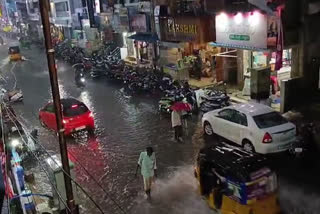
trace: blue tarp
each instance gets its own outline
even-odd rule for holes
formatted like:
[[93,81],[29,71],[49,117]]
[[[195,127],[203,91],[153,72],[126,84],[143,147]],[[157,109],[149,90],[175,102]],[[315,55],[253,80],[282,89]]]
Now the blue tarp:
[[142,41],[150,43],[156,43],[159,39],[157,35],[158,34],[146,33],[139,33],[141,32],[137,33],[128,37],[129,39],[133,39],[138,41]]

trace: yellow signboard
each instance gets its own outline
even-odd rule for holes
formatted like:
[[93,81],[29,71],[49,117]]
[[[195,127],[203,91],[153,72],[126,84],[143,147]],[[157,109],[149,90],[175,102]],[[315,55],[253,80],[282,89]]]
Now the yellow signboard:
[[193,24],[178,24],[168,23],[168,32],[170,33],[174,32],[178,33],[195,34],[197,34],[197,25]]

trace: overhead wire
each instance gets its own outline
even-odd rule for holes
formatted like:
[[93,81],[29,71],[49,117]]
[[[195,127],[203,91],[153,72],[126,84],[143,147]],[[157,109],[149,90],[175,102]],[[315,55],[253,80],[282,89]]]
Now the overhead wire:
[[[1,124],[2,136],[1,136],[2,138],[3,146],[5,154],[7,154],[7,150],[5,142],[4,131],[3,115],[2,114],[1,116]],[[12,199],[8,198],[10,197],[8,195],[7,201],[8,213],[10,214],[10,207]],[[36,208],[37,204],[36,201],[34,197],[34,194],[32,192],[31,187],[29,190],[31,191],[32,197]],[[8,178],[7,162],[5,165],[6,182]],[[1,115],[2,113],[2,111],[1,106],[0,109]],[[28,198],[28,201],[30,204],[31,200],[30,202]]]
[[[36,156],[28,146],[28,145],[23,138],[23,137],[16,123],[9,114],[8,115],[8,116],[13,123],[16,128],[17,128],[19,135],[20,135],[23,142],[27,147],[31,154],[35,157],[39,164],[42,170],[43,170],[47,177],[50,183],[54,189],[56,193],[57,193],[59,198],[69,212],[71,213],[71,210],[66,203],[61,195],[61,194],[50,179],[50,177],[48,173],[45,169],[38,157]],[[5,106],[3,106],[7,112],[8,113],[8,108]]]
[[[5,158],[6,158],[7,150],[5,142],[4,131],[3,119],[1,106],[0,105],[1,121],[1,136],[3,147],[4,152],[5,156]],[[5,178],[4,182],[7,182],[8,176],[8,172],[7,161],[6,159],[5,165]],[[10,201],[8,191],[7,193],[7,206],[8,212],[9,214],[11,213],[10,210]],[[6,189],[5,191],[7,191],[8,188],[6,183],[5,185]],[[2,164],[2,159],[1,162],[0,164]]]
[[[122,213],[126,214],[126,212],[117,202],[114,198],[109,195],[109,194],[103,187],[82,164],[80,161],[78,161],[76,157],[69,151],[68,152],[77,162],[80,166],[89,176],[103,191],[106,195],[118,208]],[[89,198],[97,207],[103,214],[102,208],[101,210],[100,206],[90,197],[88,193],[86,194],[86,192],[80,184],[79,184],[72,178],[61,168],[66,175],[85,193]],[[16,88],[17,80],[13,70],[16,65],[16,62],[13,67],[10,70],[10,71],[14,77],[15,80],[14,89]],[[41,147],[54,162],[56,162],[42,145],[38,143]],[[9,110],[12,116],[18,121],[18,119],[10,109],[6,108],[7,112]],[[28,133],[31,138],[35,141],[38,141],[29,133]],[[24,124],[19,123],[22,125]],[[25,129],[27,128],[25,127],[24,127]]]
[[[83,165],[75,156],[72,152],[68,151],[68,154],[74,158],[75,160],[80,166],[89,176],[101,189],[106,195],[118,208],[122,213],[126,214],[126,212],[116,200],[112,197],[110,195],[101,184],[97,180]],[[39,143],[38,144],[49,157],[51,157],[50,153],[46,150],[44,146]],[[38,141],[38,140],[34,138],[31,134],[28,135],[36,142]],[[10,109],[7,109],[11,112],[12,116],[18,119],[11,111]],[[23,125],[25,124],[21,124],[22,127],[27,128]],[[54,158],[53,160],[55,161]]]
[[[71,179],[72,183],[73,181],[75,185],[76,184],[90,200],[102,214],[104,214],[104,212],[100,206],[99,205],[82,186],[69,175],[66,172],[62,167],[61,169],[66,176]],[[37,145],[39,145],[48,156],[51,160],[53,160],[55,164],[59,166],[59,164],[55,159],[51,157],[50,153],[46,151],[46,150],[42,145],[38,143]],[[18,119],[11,111],[10,109],[6,108],[7,112],[12,114],[11,115],[15,118]],[[25,133],[30,137],[36,142],[37,142],[37,138],[36,140],[30,133]],[[24,125],[20,123],[20,124],[25,130],[25,126]],[[26,146],[28,146],[27,143]],[[25,140],[24,142],[26,143]]]

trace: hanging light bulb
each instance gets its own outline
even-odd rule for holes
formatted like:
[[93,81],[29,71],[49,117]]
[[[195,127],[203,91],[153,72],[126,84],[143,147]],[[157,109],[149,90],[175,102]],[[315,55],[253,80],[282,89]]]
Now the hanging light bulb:
[[251,26],[257,26],[255,25],[259,24],[260,20],[260,13],[257,11],[252,12],[250,13],[248,21]]
[[238,12],[240,13],[237,13],[234,17],[235,23],[237,24],[241,24],[243,20],[243,16],[242,13]]

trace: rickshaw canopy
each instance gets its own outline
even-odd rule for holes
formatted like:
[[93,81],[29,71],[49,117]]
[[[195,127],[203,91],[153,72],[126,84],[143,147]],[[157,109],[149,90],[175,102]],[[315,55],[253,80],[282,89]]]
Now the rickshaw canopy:
[[255,201],[272,194],[277,190],[277,178],[275,173],[268,167],[267,158],[259,154],[247,152],[239,148],[227,145],[216,146],[216,145],[201,149],[197,161],[200,167],[200,171],[205,174],[213,172],[218,173],[220,176],[225,178],[225,183],[230,191],[231,189],[233,194],[228,196],[239,203],[244,205],[249,204]]

